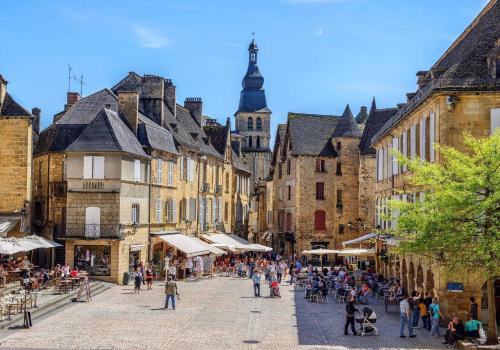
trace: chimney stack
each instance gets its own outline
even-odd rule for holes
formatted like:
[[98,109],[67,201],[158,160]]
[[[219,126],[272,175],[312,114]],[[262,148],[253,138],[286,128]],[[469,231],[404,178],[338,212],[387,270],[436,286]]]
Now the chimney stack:
[[67,92],[67,102],[64,108],[65,112],[66,111],[76,102],[80,99],[80,94],[77,92]]
[[41,109],[40,109],[36,107],[32,109],[32,113],[35,118],[34,117],[33,124],[33,131],[39,134],[40,126],[41,113]]
[[138,109],[139,99],[137,91],[117,91],[118,103],[118,114],[123,116],[127,121],[130,128],[135,135],[137,135],[138,123]]
[[7,89],[7,86],[8,82],[4,79],[2,75],[0,73],[0,111],[1,113],[1,108],[3,105],[3,104]]
[[176,87],[175,87],[170,79],[165,79],[164,82],[164,100],[166,105],[173,115],[175,118],[176,114]]
[[191,98],[186,98],[184,103],[184,107],[189,110],[200,127],[205,126],[203,125],[202,124],[202,99],[198,97],[193,97]]

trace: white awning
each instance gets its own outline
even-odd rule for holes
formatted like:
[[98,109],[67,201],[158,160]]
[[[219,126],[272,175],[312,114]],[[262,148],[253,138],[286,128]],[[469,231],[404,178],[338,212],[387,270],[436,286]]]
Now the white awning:
[[157,236],[164,241],[169,245],[183,252],[189,257],[210,254],[210,251],[202,244],[188,236],[181,234],[170,234],[166,235],[161,235]]
[[339,250],[335,252],[340,256],[366,256],[375,255],[375,249],[342,249],[344,250]]
[[0,237],[7,237],[8,232],[14,228],[20,220],[20,218],[14,217],[4,216],[6,217],[0,217]]
[[53,241],[47,239],[43,237],[35,235],[31,235],[29,236],[24,237],[20,240],[25,240],[29,242],[33,242],[40,246],[40,248],[51,248],[62,247],[62,245]]
[[319,248],[320,249],[306,250],[302,251],[302,254],[307,255],[318,255],[322,256],[323,255],[334,254],[338,252],[338,251],[329,249]]
[[[218,244],[222,246],[226,246],[232,249],[247,250],[249,242],[243,239],[232,234],[204,234],[200,236],[210,243],[214,243]],[[233,238],[237,237],[238,239]]]
[[248,248],[246,248],[247,251],[262,252],[269,252],[273,250],[272,248],[259,244],[250,244],[249,243]]
[[0,238],[0,254],[13,254],[25,251],[25,252],[30,251],[36,249],[42,248],[42,246],[35,241],[10,237],[12,238]]
[[217,255],[223,255],[227,253],[224,250],[210,244],[199,239],[195,237],[190,236],[186,236],[189,238],[204,246],[210,253]]
[[374,233],[369,233],[357,238],[344,242],[341,244],[345,247],[347,245],[361,244],[362,243],[368,240],[372,239],[376,237],[376,234]]
[[131,252],[137,251],[141,251],[143,246],[143,244],[133,244],[129,246]]

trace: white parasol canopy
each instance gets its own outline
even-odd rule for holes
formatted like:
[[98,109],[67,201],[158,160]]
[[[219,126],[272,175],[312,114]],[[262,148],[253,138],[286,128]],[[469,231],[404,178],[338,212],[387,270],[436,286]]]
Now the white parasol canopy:
[[339,251],[327,249],[321,248],[320,248],[318,249],[308,250],[304,250],[302,253],[302,254],[307,255],[323,255],[334,254],[338,252]]
[[337,254],[341,256],[366,256],[375,255],[375,249],[364,249],[358,248],[360,249],[345,249],[336,251]]
[[20,239],[19,240],[23,242],[28,242],[28,244],[33,243],[39,245],[39,248],[52,248],[61,247],[62,245],[53,241],[47,239],[43,237],[34,235],[29,235],[31,236],[24,237]]

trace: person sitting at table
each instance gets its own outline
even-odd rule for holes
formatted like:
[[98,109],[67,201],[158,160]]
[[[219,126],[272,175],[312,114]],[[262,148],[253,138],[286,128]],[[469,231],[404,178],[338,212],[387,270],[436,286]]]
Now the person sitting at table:
[[43,269],[42,278],[43,276],[43,285],[49,281],[50,281],[50,276],[47,270]]
[[483,327],[482,326],[482,324],[479,320],[474,320],[472,316],[468,313],[467,321],[465,324],[465,337],[472,338],[478,338],[480,337],[479,332],[479,328]]
[[68,264],[66,262],[62,267],[62,276],[66,278],[67,277],[68,277],[70,272],[70,268]]
[[71,271],[69,275],[70,277],[74,278],[78,277],[79,271],[77,267],[75,265]]
[[28,256],[24,256],[22,262],[23,269],[27,269],[32,268],[32,264],[31,263],[28,259]]
[[59,264],[57,264],[54,269],[54,277],[58,278],[60,277],[62,272],[61,269],[61,265]]

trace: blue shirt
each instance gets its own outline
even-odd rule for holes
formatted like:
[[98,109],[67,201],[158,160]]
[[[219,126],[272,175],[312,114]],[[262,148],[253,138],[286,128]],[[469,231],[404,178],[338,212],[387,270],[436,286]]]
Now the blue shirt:
[[255,285],[256,284],[260,284],[260,279],[261,279],[259,274],[254,273],[252,277],[252,279]]
[[296,267],[296,269],[301,269],[302,267],[301,263],[298,261],[297,261],[295,265]]

